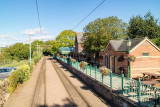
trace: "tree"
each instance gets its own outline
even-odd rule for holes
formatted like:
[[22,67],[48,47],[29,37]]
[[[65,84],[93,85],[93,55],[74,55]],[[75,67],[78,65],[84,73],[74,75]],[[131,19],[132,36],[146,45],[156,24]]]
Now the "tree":
[[75,38],[76,33],[74,31],[70,30],[66,30],[62,31],[56,38],[56,41],[60,43],[62,47],[73,47],[74,46]]
[[52,52],[55,54],[57,54],[59,50],[60,46],[61,48],[61,43],[60,43],[56,41],[55,40],[52,46]]
[[28,44],[18,43],[17,43],[13,45],[8,48],[6,48],[5,53],[8,53],[11,58],[11,59],[15,60],[19,60],[17,61],[22,60],[28,59],[29,55],[29,48]]
[[141,15],[135,16],[134,16],[130,19],[128,29],[128,34],[130,38],[137,38],[144,37],[148,36],[150,39],[154,39],[155,38],[160,37],[160,27],[158,23],[158,20],[154,18],[154,15],[153,17],[149,11],[144,17],[139,16]]
[[49,54],[50,55],[55,52],[52,51],[52,49],[53,45],[55,41],[56,40],[48,40],[50,41],[46,41],[44,44],[43,49],[43,53],[45,54]]
[[100,53],[98,52],[105,48],[109,41],[109,40],[114,39],[123,39],[127,38],[127,23],[123,22],[122,20],[117,18],[118,17],[110,16],[112,17],[102,18],[104,19],[99,18],[85,26],[84,31],[85,33],[82,40],[83,40],[84,44],[84,51],[87,53],[91,54],[96,53]]

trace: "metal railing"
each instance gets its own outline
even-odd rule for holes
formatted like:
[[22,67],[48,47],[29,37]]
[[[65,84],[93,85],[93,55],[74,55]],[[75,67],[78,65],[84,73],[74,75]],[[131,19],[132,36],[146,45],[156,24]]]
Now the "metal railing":
[[[140,79],[137,81],[133,79],[126,79],[128,78],[124,77],[124,74],[120,75],[116,74],[111,71],[109,75],[102,75],[100,71],[96,66],[86,65],[86,69],[84,70],[81,69],[79,65],[81,63],[77,61],[71,65],[73,67],[95,79],[103,84],[107,85],[108,86],[117,90],[122,93],[122,95],[132,98],[136,99],[139,105],[140,104],[146,106],[153,107],[151,106],[158,107],[160,106],[160,88],[159,88],[149,85],[142,83],[141,83]],[[67,63],[66,57],[65,59],[60,58],[62,57],[57,57],[57,58],[66,63]]]

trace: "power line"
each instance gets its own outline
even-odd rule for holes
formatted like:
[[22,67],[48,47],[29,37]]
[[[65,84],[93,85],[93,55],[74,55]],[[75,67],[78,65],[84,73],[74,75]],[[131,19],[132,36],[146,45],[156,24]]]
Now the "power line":
[[73,27],[72,31],[73,30],[79,25],[89,16],[99,7],[107,0],[104,0],[97,6],[85,17],[74,27]]
[[37,0],[36,0],[36,4],[37,10],[38,20],[40,29],[41,37],[42,35],[41,24],[39,12],[39,9]]

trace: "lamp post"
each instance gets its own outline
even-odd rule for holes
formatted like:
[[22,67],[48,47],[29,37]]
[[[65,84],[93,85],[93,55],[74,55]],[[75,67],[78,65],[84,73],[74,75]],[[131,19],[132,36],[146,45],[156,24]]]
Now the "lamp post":
[[[128,59],[128,70],[127,77],[128,79],[132,76],[129,75],[131,74],[130,69],[130,61]],[[128,56],[130,53],[131,41],[128,37],[127,45],[128,47]]]

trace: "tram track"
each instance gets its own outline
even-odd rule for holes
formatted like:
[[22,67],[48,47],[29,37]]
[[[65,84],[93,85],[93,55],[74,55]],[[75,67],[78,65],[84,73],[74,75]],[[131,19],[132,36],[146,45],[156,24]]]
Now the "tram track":
[[65,88],[72,100],[75,105],[72,106],[78,106],[87,107],[91,106],[89,104],[85,99],[80,93],[74,86],[66,76],[61,70],[55,63],[57,62],[52,60],[51,61],[52,65],[57,73],[59,77]]
[[36,86],[34,90],[34,92],[32,100],[31,107],[36,107],[41,106],[46,107],[46,77],[45,73],[46,69],[46,57],[44,57],[43,60],[40,70],[36,84]]

